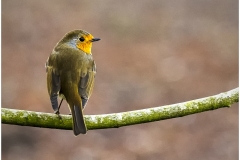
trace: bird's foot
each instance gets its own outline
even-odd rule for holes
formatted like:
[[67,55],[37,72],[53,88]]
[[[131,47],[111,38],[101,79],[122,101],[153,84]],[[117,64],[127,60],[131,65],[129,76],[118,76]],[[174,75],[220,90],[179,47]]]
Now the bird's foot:
[[63,119],[62,118],[60,115],[60,114],[59,110],[55,110],[57,111],[53,111],[55,112],[53,113],[57,115],[59,119]]

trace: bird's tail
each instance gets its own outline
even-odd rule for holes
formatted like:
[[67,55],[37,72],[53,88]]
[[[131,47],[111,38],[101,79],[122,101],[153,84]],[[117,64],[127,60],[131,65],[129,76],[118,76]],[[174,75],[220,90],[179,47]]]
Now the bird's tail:
[[71,111],[73,120],[73,131],[75,136],[79,135],[80,133],[82,134],[86,134],[87,130],[84,120],[83,114],[81,106],[73,105],[74,106],[70,106]]

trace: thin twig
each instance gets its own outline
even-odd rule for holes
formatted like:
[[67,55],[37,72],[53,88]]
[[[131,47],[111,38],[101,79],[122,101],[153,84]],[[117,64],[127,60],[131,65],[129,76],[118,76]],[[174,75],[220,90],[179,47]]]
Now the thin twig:
[[[164,106],[145,109],[126,112],[108,114],[96,115],[84,115],[88,130],[99,129],[114,128],[131,125],[151,122],[174,118],[181,117],[206,111],[218,109],[218,108],[229,107],[234,103],[238,102],[239,98],[239,89],[238,88],[231,90],[217,95],[181,103]],[[59,119],[57,115],[52,113],[46,113],[30,111],[1,108],[2,123],[5,124],[19,125],[26,126],[41,127],[46,128],[65,129],[69,130],[72,129],[72,115],[61,115],[62,119]]]

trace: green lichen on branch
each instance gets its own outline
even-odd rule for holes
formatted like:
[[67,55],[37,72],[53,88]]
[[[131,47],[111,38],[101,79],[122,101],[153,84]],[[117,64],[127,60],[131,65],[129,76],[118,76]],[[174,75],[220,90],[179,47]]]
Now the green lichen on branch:
[[60,118],[55,114],[38,112],[22,110],[18,110],[12,109],[3,108],[1,109],[2,113],[1,115],[2,117],[2,123],[6,124],[10,124],[26,126],[40,127],[47,128],[56,128],[56,126],[60,127],[62,129],[71,129],[72,120],[71,116],[67,115],[64,115],[64,118]]
[[[132,111],[119,113],[96,115],[86,115],[84,116],[88,130],[110,128],[114,128],[131,125],[151,122],[180,117],[216,109],[225,107],[229,107],[233,104],[239,101],[239,89],[237,88],[227,92],[221,93],[217,95],[204,98],[181,103],[164,106]],[[26,126],[41,127],[46,128],[65,129],[69,130],[72,129],[72,120],[71,115],[61,115],[60,119],[56,114],[19,110],[3,108],[1,109],[2,123],[5,124],[9,124]]]

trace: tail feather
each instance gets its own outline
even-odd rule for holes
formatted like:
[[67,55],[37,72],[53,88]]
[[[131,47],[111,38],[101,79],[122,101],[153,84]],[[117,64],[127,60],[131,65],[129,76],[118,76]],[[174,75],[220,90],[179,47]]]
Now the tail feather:
[[76,136],[81,133],[84,134],[86,134],[87,130],[84,120],[83,114],[82,111],[79,106],[74,105],[74,107],[70,107],[72,111],[73,123],[73,131],[75,136],[76,134]]

